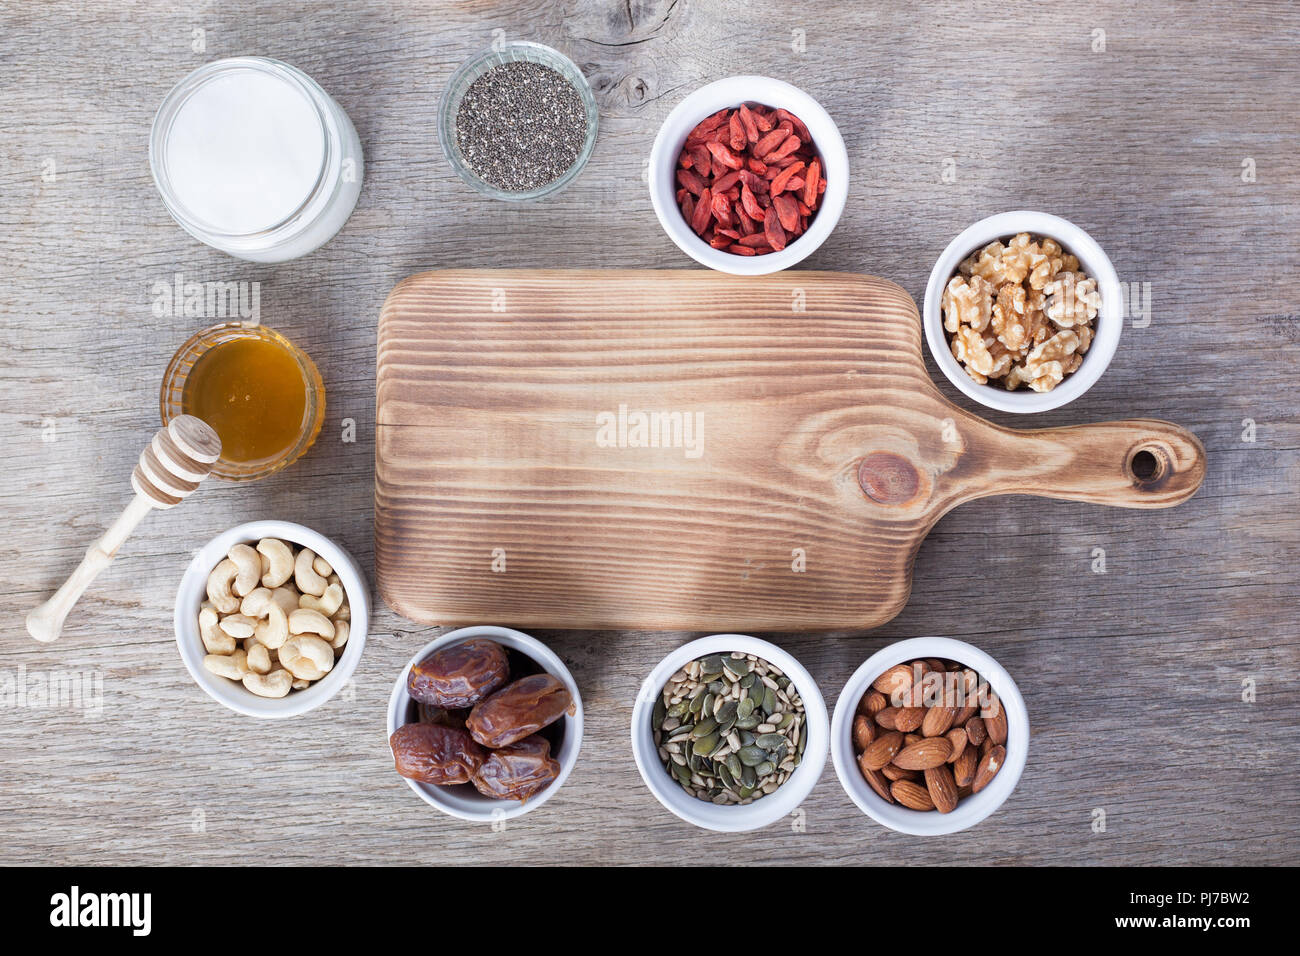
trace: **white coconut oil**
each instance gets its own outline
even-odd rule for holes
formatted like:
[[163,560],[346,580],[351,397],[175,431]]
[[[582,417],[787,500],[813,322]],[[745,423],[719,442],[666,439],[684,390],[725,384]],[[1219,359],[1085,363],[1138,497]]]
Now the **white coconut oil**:
[[360,140],[345,112],[308,76],[290,65],[266,58],[246,57],[216,61],[193,72],[170,92],[155,119],[151,139],[151,166],[166,208],[183,228],[205,243],[240,258],[264,262],[284,261],[309,253],[329,240],[345,223],[357,201],[363,174]]

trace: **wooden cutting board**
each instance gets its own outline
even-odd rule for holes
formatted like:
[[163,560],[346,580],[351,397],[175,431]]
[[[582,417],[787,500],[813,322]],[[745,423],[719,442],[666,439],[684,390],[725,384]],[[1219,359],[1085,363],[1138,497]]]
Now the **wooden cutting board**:
[[[910,295],[892,282],[861,275],[799,271],[752,279],[702,271],[500,271],[431,271],[401,281],[383,306],[378,335],[375,540],[378,589],[397,613],[426,624],[498,623],[541,628],[643,628],[751,632],[875,627],[898,614],[908,598],[914,557],[929,529],[949,508],[982,496],[1013,492],[1134,508],[1170,507],[1191,497],[1205,474],[1204,448],[1191,433],[1163,421],[1143,420],[1025,431],[999,428],[947,402],[934,387],[923,363],[921,322]],[[979,600],[979,567],[961,566]]]

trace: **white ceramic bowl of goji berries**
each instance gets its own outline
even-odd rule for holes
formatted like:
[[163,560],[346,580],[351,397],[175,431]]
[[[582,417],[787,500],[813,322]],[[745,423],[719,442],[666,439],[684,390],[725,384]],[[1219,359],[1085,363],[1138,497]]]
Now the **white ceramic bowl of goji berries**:
[[[784,81],[758,76],[736,76],[714,82],[685,97],[668,115],[653,144],[649,166],[649,188],[655,212],[666,233],[681,250],[701,264],[733,275],[762,275],[789,268],[813,253],[832,232],[846,204],[849,174],[847,150],[835,122],[813,97]],[[714,184],[722,184],[725,201],[715,200]],[[699,202],[707,187],[707,203]]]
[[[843,788],[860,810],[885,827],[908,834],[935,835],[957,832],[974,826],[995,812],[1009,798],[1020,778],[1029,752],[1029,720],[1023,696],[1007,671],[987,653],[967,643],[944,637],[919,637],[893,643],[870,657],[850,678],[838,698],[831,721],[830,749],[833,765]],[[940,662],[952,662],[975,672],[981,680],[974,697],[967,700],[978,705],[982,725],[999,704],[1005,716],[1004,757],[1000,767],[980,761],[980,771],[993,773],[977,792],[961,795],[952,811],[910,809],[892,796],[888,802],[867,782],[854,741],[854,721],[866,696],[876,681],[896,666],[918,661]]]

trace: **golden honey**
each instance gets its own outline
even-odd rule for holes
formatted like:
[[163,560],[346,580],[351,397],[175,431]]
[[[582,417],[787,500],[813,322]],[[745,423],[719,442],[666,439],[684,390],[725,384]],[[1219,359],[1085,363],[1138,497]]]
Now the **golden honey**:
[[307,383],[294,356],[277,342],[253,339],[236,339],[219,344],[199,357],[186,379],[182,393],[182,411],[202,419],[215,429],[222,442],[222,457],[231,462],[247,464],[277,457],[290,449],[300,437],[306,406]]

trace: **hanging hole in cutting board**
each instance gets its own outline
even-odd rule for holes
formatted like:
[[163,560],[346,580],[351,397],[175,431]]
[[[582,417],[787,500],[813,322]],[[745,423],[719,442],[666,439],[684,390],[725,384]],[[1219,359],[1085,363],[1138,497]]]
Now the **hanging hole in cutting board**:
[[1148,448],[1139,448],[1131,454],[1128,463],[1128,469],[1136,483],[1144,487],[1150,487],[1158,482],[1164,477],[1166,470],[1163,455],[1156,450]]

